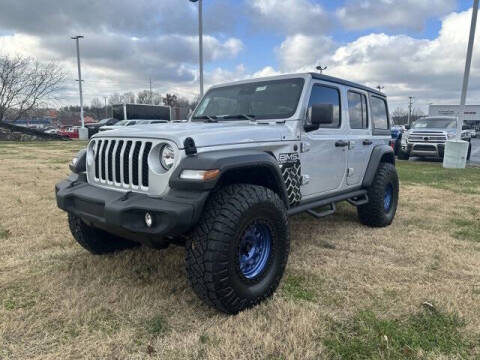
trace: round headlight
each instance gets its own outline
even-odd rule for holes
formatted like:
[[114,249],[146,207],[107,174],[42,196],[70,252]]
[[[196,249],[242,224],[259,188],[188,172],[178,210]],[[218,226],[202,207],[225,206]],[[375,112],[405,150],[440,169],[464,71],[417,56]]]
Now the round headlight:
[[162,167],[166,170],[167,170],[171,169],[174,163],[175,155],[174,150],[170,145],[166,144],[167,145],[164,145],[160,153],[160,160]]

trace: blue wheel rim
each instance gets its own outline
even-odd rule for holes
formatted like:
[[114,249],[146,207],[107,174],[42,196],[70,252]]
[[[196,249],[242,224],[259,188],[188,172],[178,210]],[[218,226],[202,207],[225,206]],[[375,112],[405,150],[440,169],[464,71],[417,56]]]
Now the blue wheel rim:
[[388,184],[385,189],[384,200],[384,210],[387,212],[391,209],[393,201],[393,188],[392,184]]
[[239,245],[239,254],[238,254],[240,269],[241,273],[248,279],[252,279],[258,276],[265,268],[267,264],[271,251],[272,237],[271,232],[268,226],[257,222],[247,227],[247,228],[242,235]]

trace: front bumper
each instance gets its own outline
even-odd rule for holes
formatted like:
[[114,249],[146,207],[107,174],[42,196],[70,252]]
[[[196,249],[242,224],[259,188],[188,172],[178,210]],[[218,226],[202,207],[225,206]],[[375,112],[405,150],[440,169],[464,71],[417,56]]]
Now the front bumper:
[[[198,220],[204,204],[208,196],[208,192],[194,191],[176,191],[172,190],[163,198],[153,197],[143,194],[130,192],[126,193],[102,188],[88,184],[84,175],[79,175],[72,174],[69,178],[55,185],[57,204],[60,209],[78,216],[88,224],[125,238],[143,243],[147,245],[155,246],[165,241],[164,238],[168,236],[176,236],[186,233]],[[145,212],[151,213],[153,220],[153,225],[149,228],[145,223]]]
[[444,155],[445,143],[402,143],[402,151],[407,152],[412,156],[423,157],[443,157]]

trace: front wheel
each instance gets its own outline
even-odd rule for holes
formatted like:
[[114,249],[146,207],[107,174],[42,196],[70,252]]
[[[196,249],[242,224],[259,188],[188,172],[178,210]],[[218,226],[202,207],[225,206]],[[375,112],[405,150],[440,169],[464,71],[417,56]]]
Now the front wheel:
[[398,203],[399,185],[398,177],[395,166],[389,163],[380,163],[376,174],[372,184],[367,190],[368,192],[369,202],[364,205],[358,206],[357,210],[360,221],[365,225],[376,227],[384,227],[390,225],[394,219]]
[[239,184],[226,187],[213,194],[205,207],[202,218],[186,244],[186,267],[189,280],[196,294],[205,302],[221,311],[233,314],[255,305],[272,295],[281,280],[287,261],[289,252],[289,235],[287,214],[285,206],[281,199],[271,190],[261,186]]

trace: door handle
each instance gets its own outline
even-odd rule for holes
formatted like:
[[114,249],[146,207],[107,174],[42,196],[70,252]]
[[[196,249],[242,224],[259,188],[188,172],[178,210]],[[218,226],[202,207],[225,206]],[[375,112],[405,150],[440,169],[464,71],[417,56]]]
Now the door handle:
[[363,140],[363,145],[372,145],[373,142],[370,140],[367,139]]
[[335,144],[336,147],[344,147],[348,146],[349,142],[344,140],[338,140],[340,141],[336,141]]

